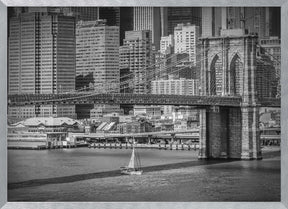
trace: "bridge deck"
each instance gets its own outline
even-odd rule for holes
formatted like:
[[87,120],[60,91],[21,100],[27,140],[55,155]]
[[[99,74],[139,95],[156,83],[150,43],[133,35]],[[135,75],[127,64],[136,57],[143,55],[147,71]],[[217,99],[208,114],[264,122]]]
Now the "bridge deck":
[[[239,96],[200,96],[196,95],[192,96],[184,95],[168,95],[146,94],[118,94],[114,93],[108,94],[83,93],[79,94],[36,94],[8,95],[8,105],[11,106],[41,105],[54,104],[72,105],[75,104],[101,104],[144,105],[169,105],[200,106],[218,106],[237,107],[241,106],[242,98]],[[259,100],[259,106],[270,107],[280,107],[280,99],[272,98],[267,98]]]

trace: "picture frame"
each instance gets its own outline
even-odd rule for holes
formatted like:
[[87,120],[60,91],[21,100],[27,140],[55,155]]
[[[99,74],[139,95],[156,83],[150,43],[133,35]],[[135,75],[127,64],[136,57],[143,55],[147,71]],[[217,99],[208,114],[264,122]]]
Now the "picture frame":
[[[288,114],[288,98],[288,73],[286,69],[288,66],[288,25],[286,21],[288,18],[288,0],[260,0],[256,1],[246,0],[217,0],[206,0],[202,1],[196,0],[182,0],[177,2],[172,0],[144,0],[146,1],[130,0],[123,1],[115,0],[86,0],[81,2],[76,0],[69,0],[61,1],[53,0],[45,1],[5,0],[0,0],[0,69],[1,73],[0,82],[0,92],[1,96],[0,105],[0,116],[1,120],[0,133],[1,136],[0,141],[0,208],[5,209],[34,209],[38,208],[49,209],[65,208],[74,209],[107,208],[111,209],[115,208],[144,208],[158,209],[167,208],[186,208],[197,209],[201,208],[222,209],[234,208],[241,209],[283,209],[288,208],[288,143],[287,139],[288,135],[288,126],[286,120]],[[282,88],[281,97],[281,128],[282,126],[281,135],[281,150],[281,202],[7,202],[7,142],[6,138],[7,130],[6,124],[7,118],[7,6],[64,6],[179,6],[217,6],[221,7],[228,6],[277,6],[281,7],[281,34],[282,38],[281,43],[281,84]]]

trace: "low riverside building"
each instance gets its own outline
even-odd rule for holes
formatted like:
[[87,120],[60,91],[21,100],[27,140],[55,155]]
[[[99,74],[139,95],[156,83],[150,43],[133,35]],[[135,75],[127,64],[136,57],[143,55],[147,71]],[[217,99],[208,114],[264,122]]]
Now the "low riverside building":
[[161,107],[159,106],[147,106],[135,105],[134,108],[134,116],[141,115],[145,115],[149,117],[157,116],[161,116]]
[[27,132],[38,132],[42,133],[61,132],[71,132],[80,131],[81,127],[81,122],[67,117],[60,117],[56,118],[52,117],[33,117],[35,118],[30,118],[11,125],[11,128],[17,131],[17,128],[22,128],[22,129],[26,128]]
[[48,117],[46,118],[30,118],[11,125],[8,128],[8,137],[7,135],[8,143],[8,148],[18,147],[19,148],[37,148],[46,147],[46,148],[50,147],[67,145],[66,139],[69,132],[83,132],[85,127],[82,127],[81,122],[70,118],[64,117],[58,118]]
[[121,110],[119,105],[100,104],[99,104],[96,104],[92,110],[90,110],[90,119],[94,122],[100,122],[103,117],[108,114],[118,113],[122,114],[123,110]]
[[133,133],[137,133],[150,132],[154,131],[154,128],[150,122],[144,121],[138,120],[140,121],[136,121],[127,123],[119,123],[117,126],[117,132],[122,134]]

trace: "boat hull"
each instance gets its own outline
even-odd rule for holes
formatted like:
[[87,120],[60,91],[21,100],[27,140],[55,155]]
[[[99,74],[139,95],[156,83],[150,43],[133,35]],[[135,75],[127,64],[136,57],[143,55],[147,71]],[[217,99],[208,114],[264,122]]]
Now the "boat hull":
[[143,171],[144,170],[137,170],[131,169],[127,169],[123,168],[125,169],[121,169],[121,174],[128,175],[142,175]]

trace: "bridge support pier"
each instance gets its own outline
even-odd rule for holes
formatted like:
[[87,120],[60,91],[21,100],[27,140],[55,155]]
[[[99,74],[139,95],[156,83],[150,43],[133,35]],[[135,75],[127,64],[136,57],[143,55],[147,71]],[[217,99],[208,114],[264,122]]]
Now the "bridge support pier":
[[207,118],[206,109],[200,109],[199,112],[199,121],[200,125],[199,134],[199,151],[198,158],[201,159],[207,159],[208,157],[207,140],[208,142],[207,137]]
[[229,150],[228,145],[228,110],[217,107],[218,108],[204,109],[200,110],[200,131],[199,135],[200,139],[199,159],[220,158],[224,159],[228,158]]
[[226,159],[226,158],[247,160],[254,159],[260,159],[262,158],[261,154],[259,132],[258,126],[259,120],[259,107],[248,107],[234,108],[222,107],[217,111],[210,109],[200,109],[200,114],[199,146],[199,152],[198,159],[211,159],[215,158],[220,159]]
[[246,106],[242,106],[241,110],[242,114],[242,146],[241,159],[247,160],[254,159],[262,159],[262,154],[260,144],[259,122],[259,108],[257,107]]

